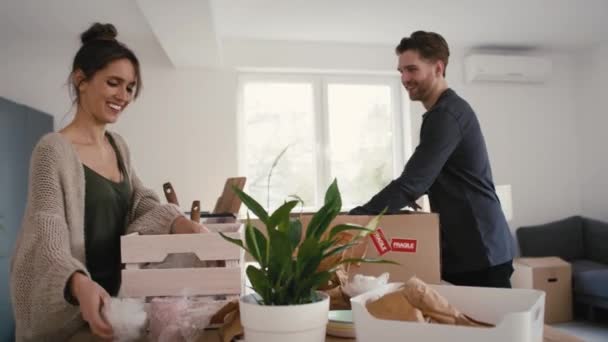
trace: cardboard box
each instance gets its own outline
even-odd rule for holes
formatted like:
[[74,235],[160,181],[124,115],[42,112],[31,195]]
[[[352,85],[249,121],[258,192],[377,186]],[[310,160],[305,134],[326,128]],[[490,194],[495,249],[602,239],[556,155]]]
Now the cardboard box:
[[[440,241],[439,218],[437,214],[421,213],[411,213],[396,215],[385,215],[381,219],[376,233],[367,237],[367,258],[381,258],[397,262],[401,265],[363,263],[351,266],[349,275],[360,274],[378,276],[385,272],[389,272],[389,282],[405,282],[414,275],[427,283],[434,284],[439,284],[441,280],[440,261]],[[374,217],[370,216],[362,216],[340,215],[332,222],[331,227],[338,224],[349,223],[358,224],[364,226]],[[302,216],[302,227],[307,227],[312,215],[306,214]]]
[[571,265],[558,257],[543,257],[541,258],[523,258],[515,259],[513,264],[515,270],[512,276],[511,280],[513,288],[523,288],[543,290],[546,294],[545,317],[545,323],[554,323],[572,321],[572,282]]

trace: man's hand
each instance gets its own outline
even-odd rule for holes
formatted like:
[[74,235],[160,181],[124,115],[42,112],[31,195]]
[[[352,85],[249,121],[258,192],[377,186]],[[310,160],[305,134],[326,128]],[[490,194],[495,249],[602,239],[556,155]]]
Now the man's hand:
[[415,202],[413,202],[407,206],[411,207],[414,211],[416,211],[421,210],[422,208],[418,203],[414,201]]
[[[352,209],[348,212],[348,215],[365,215],[372,216],[379,215],[381,211],[376,211],[368,209],[363,206],[359,206]],[[407,205],[415,211],[421,210],[422,208],[414,201]],[[399,212],[393,212],[387,211],[386,214],[395,214]],[[388,211],[388,208],[384,209]]]
[[209,229],[203,225],[199,223],[190,220],[183,216],[180,216],[174,220],[171,227],[171,233],[176,234],[204,233],[208,233]]
[[104,339],[112,340],[113,336],[113,330],[111,326],[103,317],[101,313],[103,302],[110,299],[109,294],[98,284],[80,272],[75,272],[70,279],[70,290],[73,296],[78,300],[82,317],[88,324],[93,334]]

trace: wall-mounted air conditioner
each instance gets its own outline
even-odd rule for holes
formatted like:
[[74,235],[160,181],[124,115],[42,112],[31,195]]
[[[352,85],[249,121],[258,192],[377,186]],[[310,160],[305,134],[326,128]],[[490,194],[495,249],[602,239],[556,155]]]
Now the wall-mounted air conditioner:
[[480,81],[510,82],[533,83],[543,83],[549,79],[552,69],[552,63],[550,59],[540,57],[509,55],[483,54],[473,54],[465,57],[465,78],[467,82]]

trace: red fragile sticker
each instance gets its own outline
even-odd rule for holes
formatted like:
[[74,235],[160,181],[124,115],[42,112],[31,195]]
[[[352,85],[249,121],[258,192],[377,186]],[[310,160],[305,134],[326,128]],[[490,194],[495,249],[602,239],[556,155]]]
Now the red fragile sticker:
[[373,243],[379,255],[381,256],[387,253],[391,250],[389,243],[384,234],[384,233],[381,228],[377,228],[375,232],[371,234],[370,235],[371,240]]
[[393,251],[397,252],[416,253],[417,245],[417,240],[411,239],[392,238],[390,247]]

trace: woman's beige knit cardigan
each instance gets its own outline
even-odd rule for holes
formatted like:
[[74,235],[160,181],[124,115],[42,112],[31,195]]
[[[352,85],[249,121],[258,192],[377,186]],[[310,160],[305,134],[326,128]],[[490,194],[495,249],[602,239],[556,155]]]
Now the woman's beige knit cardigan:
[[[34,149],[31,160],[27,206],[11,263],[11,292],[16,322],[16,341],[63,341],[84,325],[78,307],[70,304],[64,299],[64,290],[70,276],[78,270],[90,276],[85,266],[84,220],[85,184],[83,166],[72,144],[59,133],[50,133],[43,137]],[[124,161],[131,187],[131,205],[128,216],[127,233],[157,234],[169,232],[172,221],[181,214],[178,207],[169,204],[161,205],[154,191],[144,188],[134,171],[126,143],[118,134],[110,132]]]

